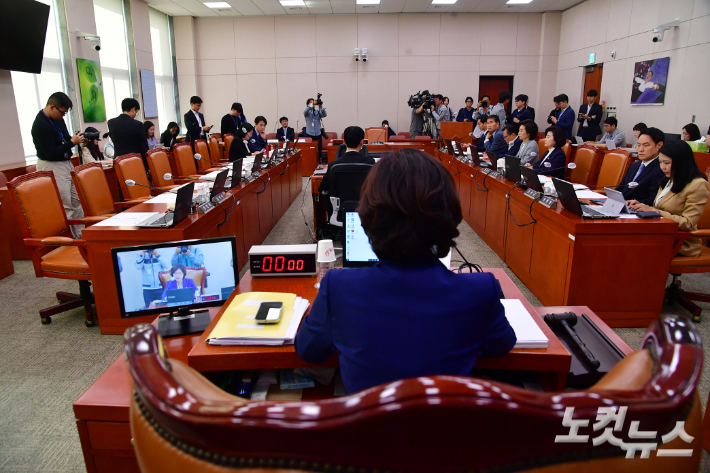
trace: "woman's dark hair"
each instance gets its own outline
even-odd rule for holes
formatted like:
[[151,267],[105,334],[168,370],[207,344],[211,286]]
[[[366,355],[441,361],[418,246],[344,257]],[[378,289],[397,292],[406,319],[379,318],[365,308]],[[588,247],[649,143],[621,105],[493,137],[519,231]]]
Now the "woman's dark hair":
[[672,193],[679,193],[694,179],[700,177],[707,180],[707,177],[698,169],[692,149],[688,143],[684,141],[673,141],[662,146],[659,152],[672,160],[671,169],[671,177],[663,177],[660,182],[660,188],[664,187],[671,178],[673,180],[673,185],[671,189]]
[[371,169],[364,183],[358,210],[364,231],[370,239],[373,250],[380,259],[398,261],[432,260],[446,256],[455,244],[454,240],[459,234],[457,227],[462,219],[461,205],[452,176],[442,163],[420,150],[404,148],[387,154]]
[[[144,123],[144,127],[147,135],[150,128],[155,126],[153,122],[149,121],[145,121]],[[155,132],[154,135],[155,137]]]
[[237,128],[236,132],[236,136],[242,139],[251,131],[255,128],[252,125],[248,123],[244,123],[241,127]]
[[186,277],[186,270],[185,266],[181,264],[178,264],[173,266],[172,267],[170,271],[171,278],[177,270],[181,270],[183,274],[183,277]]
[[701,134],[699,129],[697,125],[693,123],[686,124],[683,128],[690,137],[689,141],[696,141],[701,139]]
[[526,131],[529,135],[530,136],[529,140],[537,140],[538,128],[537,124],[532,120],[527,119],[529,120],[523,120],[520,124],[520,126],[524,126]]
[[[84,145],[90,152],[90,153],[95,160],[100,161],[104,159],[104,157],[99,148],[97,144],[94,143],[94,140],[87,140]],[[93,127],[87,127],[84,132],[91,132],[95,133],[99,131]]]
[[552,132],[554,139],[555,143],[555,147],[560,149],[565,146],[567,141],[565,131],[561,127],[557,126],[551,126],[544,131],[546,136],[548,132]]
[[177,128],[179,134],[179,125],[175,122],[171,122],[167,125],[166,132],[167,130],[169,134],[170,133],[170,129],[175,128]]
[[642,122],[639,123],[635,125],[634,126],[632,130],[635,131],[641,131],[647,128],[648,128],[646,124]]

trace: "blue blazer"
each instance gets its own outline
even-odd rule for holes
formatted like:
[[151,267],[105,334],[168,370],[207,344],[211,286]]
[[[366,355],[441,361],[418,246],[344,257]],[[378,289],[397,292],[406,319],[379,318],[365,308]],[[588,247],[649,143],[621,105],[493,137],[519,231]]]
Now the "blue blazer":
[[530,119],[530,120],[534,120],[534,116],[532,111],[527,107],[525,107],[521,110],[515,109],[511,114],[511,123],[515,123],[513,119],[518,117],[519,122]]
[[636,200],[641,203],[648,205],[652,205],[660,186],[660,181],[665,175],[661,169],[658,157],[647,166],[644,169],[635,181],[639,185],[633,188],[628,187],[628,183],[633,181],[641,165],[641,160],[635,161],[628,169],[617,190],[623,193],[626,200]]
[[[551,152],[549,148],[542,157],[533,165],[533,169],[539,174],[542,174],[561,179],[565,179],[565,173],[566,157],[565,153],[562,149],[556,148]],[[546,167],[545,163],[549,163],[550,165]]]
[[567,140],[572,138],[572,129],[576,119],[576,115],[573,109],[569,106],[563,111],[561,111],[556,125],[559,126],[565,130]]
[[261,136],[255,129],[249,142],[249,148],[251,152],[259,151],[266,148],[267,144],[267,140],[261,137]]
[[[504,156],[508,145],[504,138],[503,131],[500,129],[493,133],[492,138],[484,145],[485,151],[489,154],[493,154],[499,157]],[[485,142],[485,135],[481,137]]]
[[283,140],[288,139],[290,141],[294,141],[295,137],[294,129],[290,127],[287,127],[286,132],[286,136],[284,139],[284,128],[282,127],[277,130],[276,134],[276,138],[280,141],[285,141]]
[[465,107],[460,109],[456,117],[456,121],[459,122],[463,122],[465,118],[466,119],[470,122],[474,122],[474,127],[475,125],[476,120],[473,119],[473,115],[476,111],[475,107],[474,109],[473,107],[469,112]]
[[455,274],[437,260],[411,264],[382,261],[369,268],[331,270],[324,277],[310,313],[304,320],[295,340],[295,350],[303,360],[313,363],[324,363],[337,349],[346,392],[351,393],[392,381],[421,376],[448,375],[469,376],[478,356],[495,357],[509,353],[516,341],[516,337],[506,318],[499,299],[500,285],[491,273]]

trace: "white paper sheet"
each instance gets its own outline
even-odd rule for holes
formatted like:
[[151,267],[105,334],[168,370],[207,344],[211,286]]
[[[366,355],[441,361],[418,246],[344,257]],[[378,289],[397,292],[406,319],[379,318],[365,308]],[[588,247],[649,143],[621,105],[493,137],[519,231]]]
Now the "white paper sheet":
[[162,203],[171,204],[175,204],[177,195],[171,192],[165,192],[161,194],[146,201],[146,203],[157,204]]
[[537,324],[533,317],[523,305],[521,301],[516,299],[505,299],[501,301],[505,309],[505,315],[514,331],[518,340],[513,348],[547,348],[548,344],[548,339]]
[[584,190],[579,190],[581,191],[576,191],[576,196],[577,194],[578,199],[606,199],[606,196],[595,192],[594,191]]
[[159,212],[124,212],[97,223],[92,226],[132,226],[152,216],[161,214]]

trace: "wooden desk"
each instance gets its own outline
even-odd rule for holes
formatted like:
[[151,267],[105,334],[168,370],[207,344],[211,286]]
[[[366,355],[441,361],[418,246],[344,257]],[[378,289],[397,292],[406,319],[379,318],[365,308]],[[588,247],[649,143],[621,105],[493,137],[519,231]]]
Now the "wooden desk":
[[[222,236],[236,236],[237,248],[237,261],[239,265],[246,263],[248,248],[262,242],[302,189],[302,171],[301,152],[288,158],[288,168],[282,163],[262,173],[262,177],[269,182],[265,192],[258,194],[264,187],[262,180],[256,179],[231,191],[232,195],[221,203],[227,209],[233,208],[231,216],[226,223],[218,227],[226,217],[221,207],[215,207],[206,214],[192,215],[176,226],[168,229],[138,229],[131,227],[90,226],[84,229],[82,235],[85,242],[91,269],[98,318],[101,334],[120,334],[129,326],[153,320],[153,316],[126,318],[121,318],[111,253],[112,248],[130,246],[154,242],[161,242]],[[130,208],[128,212],[164,212],[167,204],[141,204]]]
[[[583,220],[560,206],[550,210],[538,203],[532,204],[532,216],[537,222],[527,226],[518,227],[508,212],[508,203],[515,219],[521,224],[530,222],[531,200],[519,189],[510,190],[515,184],[502,177],[495,179],[481,173],[476,166],[459,162],[446,153],[439,153],[440,160],[452,171],[461,200],[464,219],[535,295],[545,306],[582,305],[590,307],[605,323],[613,327],[645,327],[660,315],[673,244],[677,230],[677,223],[667,219],[645,220],[635,219]],[[634,268],[634,274],[643,274],[641,278],[630,278],[625,268]]]
[[468,135],[473,132],[474,122],[457,122],[441,122],[441,134],[442,138],[446,139],[450,139],[454,136],[457,136],[463,139],[470,136]]
[[[0,232],[0,280],[14,273],[14,266],[12,262],[12,255],[10,249],[8,238],[8,232],[4,230]],[[0,222],[5,221],[3,216],[10,204],[7,193],[0,194]]]
[[[435,156],[438,140],[419,141],[411,140],[409,141],[400,141],[383,144],[372,144],[368,145],[368,153],[385,153],[394,150],[408,147],[422,150],[431,156]],[[330,143],[327,147],[328,164],[336,159],[338,144]]]
[[311,175],[316,168],[318,163],[318,143],[314,141],[310,142],[296,142],[296,149],[301,149],[303,166],[302,177],[307,177]]

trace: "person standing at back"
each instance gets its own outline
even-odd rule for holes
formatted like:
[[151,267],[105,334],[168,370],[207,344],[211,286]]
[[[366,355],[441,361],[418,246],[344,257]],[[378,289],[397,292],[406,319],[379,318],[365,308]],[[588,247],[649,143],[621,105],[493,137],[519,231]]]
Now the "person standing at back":
[[497,104],[492,107],[490,115],[494,114],[498,116],[500,121],[501,127],[505,127],[507,123],[507,108],[511,101],[512,96],[511,92],[506,90],[499,93],[499,100]]
[[198,139],[205,139],[206,133],[211,130],[212,126],[206,126],[203,114],[199,112],[203,102],[201,98],[197,96],[191,96],[190,103],[191,110],[185,113],[184,117],[185,125],[187,129],[186,141],[192,142]]
[[569,97],[565,94],[561,94],[554,98],[555,104],[559,104],[560,111],[557,116],[550,116],[549,120],[557,126],[563,129],[568,140],[572,138],[572,130],[575,120],[574,113],[569,104]]
[[603,114],[603,110],[600,104],[595,101],[598,94],[597,90],[592,89],[587,92],[587,103],[580,106],[578,117],[579,126],[577,135],[581,137],[584,142],[592,142],[596,141],[597,136],[601,134],[600,122]]
[[322,128],[321,119],[327,116],[327,112],[322,102],[316,103],[313,98],[307,99],[307,106],[303,113],[306,121],[306,135],[318,144],[318,156],[317,161],[321,163],[322,157],[322,151],[321,128]]
[[534,120],[533,114],[528,106],[529,97],[524,94],[520,94],[515,97],[515,102],[516,108],[511,114],[511,118],[512,122],[519,125],[522,121],[529,120]]
[[465,100],[465,107],[460,109],[456,117],[456,122],[473,122],[475,121],[474,117],[474,113],[477,111],[473,109],[473,98],[469,96]]
[[114,146],[114,154],[116,158],[126,154],[136,153],[141,155],[146,171],[148,168],[146,157],[146,153],[148,149],[147,135],[143,123],[135,119],[140,111],[140,105],[137,99],[131,98],[125,98],[121,104],[123,113],[116,117],[108,121],[109,134]]
[[235,102],[232,105],[230,112],[224,116],[221,120],[221,131],[222,137],[227,134],[235,134],[238,127],[245,123],[245,120],[243,120],[242,108],[241,104]]
[[[72,219],[82,219],[84,215],[79,198],[71,177],[73,166],[71,162],[72,150],[76,145],[87,141],[78,131],[73,136],[69,133],[63,118],[73,105],[68,96],[62,92],[58,92],[51,94],[45,107],[39,111],[32,126],[31,132],[37,155],[36,171],[53,171],[67,218]],[[71,228],[76,237],[80,235],[80,230]]]

